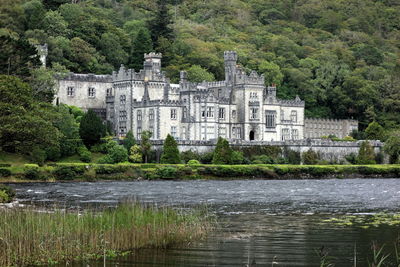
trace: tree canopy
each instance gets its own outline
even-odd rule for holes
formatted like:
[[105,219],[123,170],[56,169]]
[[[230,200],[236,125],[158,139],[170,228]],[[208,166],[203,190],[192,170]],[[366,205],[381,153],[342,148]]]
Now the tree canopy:
[[47,43],[49,48],[48,63],[50,67],[57,63],[71,71],[102,74],[109,73],[123,63],[136,69],[142,66],[144,53],[152,49],[163,54],[163,68],[173,83],[179,81],[179,70],[187,70],[194,81],[224,79],[223,50],[237,50],[240,64],[247,71],[253,69],[265,75],[267,85],[274,83],[278,85],[278,96],[287,99],[299,96],[306,101],[306,117],[358,118],[362,131],[374,120],[386,130],[400,126],[400,64],[399,51],[400,7],[398,1],[390,1],[358,0],[341,1],[337,0],[303,1],[281,0],[220,0],[210,1],[182,0],[152,1],[148,0],[134,1],[123,0],[113,1],[95,0],[91,1],[41,0],[4,0],[0,8],[0,44],[2,52],[0,56],[0,71],[3,75],[8,73],[22,77],[30,75],[28,68],[39,65],[38,58],[32,57],[36,52],[32,44]]

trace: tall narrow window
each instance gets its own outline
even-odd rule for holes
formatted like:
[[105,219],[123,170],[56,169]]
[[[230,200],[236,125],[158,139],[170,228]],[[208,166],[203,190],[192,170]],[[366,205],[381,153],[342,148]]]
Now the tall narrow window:
[[186,140],[186,127],[182,127],[181,130],[181,138],[182,140]]
[[232,110],[232,119],[235,120],[236,118],[236,110]]
[[67,87],[67,96],[72,97],[75,95],[74,88],[75,87]]
[[207,107],[203,106],[201,108],[201,116],[203,119],[206,115],[206,108]]
[[282,131],[282,139],[283,141],[291,139],[290,138],[290,129],[288,128],[283,128]]
[[183,119],[186,119],[187,117],[187,107],[183,107],[183,114],[182,115]]
[[250,118],[251,120],[255,120],[258,119],[258,108],[250,108]]
[[139,110],[137,112],[137,121],[142,121],[142,112],[143,111]]
[[126,104],[126,95],[120,95],[120,104]]
[[177,118],[177,110],[175,109],[171,109],[171,113],[170,116],[171,114],[170,118],[173,120],[176,120]]
[[150,109],[149,112],[149,120],[154,120],[154,109]]
[[281,109],[280,114],[280,120],[283,121],[285,120],[285,117],[284,110]]
[[123,110],[119,111],[119,120],[122,121],[126,121],[127,119],[127,111]]
[[219,108],[218,116],[220,120],[224,120],[225,118],[225,108]]
[[151,125],[149,128],[149,132],[151,133],[151,136],[154,136],[154,126]]
[[175,139],[177,136],[177,127],[175,126],[171,126],[171,137],[172,135]]
[[299,136],[298,129],[292,129],[292,139],[294,140],[298,140],[299,138]]
[[276,111],[268,110],[267,109],[265,113],[266,117],[266,127],[269,128],[275,128],[276,126]]
[[137,139],[141,140],[139,139],[141,139],[142,129],[143,128],[139,127],[137,129]]
[[297,111],[293,110],[292,112],[291,110],[291,120],[293,123],[297,123]]
[[88,90],[88,97],[93,98],[95,97],[95,88],[91,87],[89,87]]
[[112,88],[108,88],[106,91],[106,96],[112,96]]
[[207,114],[206,114],[208,118],[213,118],[214,116],[214,108],[212,107],[207,107]]

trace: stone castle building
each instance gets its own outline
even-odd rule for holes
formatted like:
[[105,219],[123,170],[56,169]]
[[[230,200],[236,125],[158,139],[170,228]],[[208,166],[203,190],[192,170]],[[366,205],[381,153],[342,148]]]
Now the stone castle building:
[[114,129],[118,136],[124,136],[130,129],[138,139],[143,131],[151,131],[153,140],[164,140],[168,133],[180,140],[213,140],[220,136],[230,140],[259,141],[269,141],[296,140],[304,138],[304,102],[298,97],[292,100],[283,100],[276,98],[276,86],[264,87],[264,75],[259,75],[254,71],[247,75],[243,69],[237,65],[237,54],[233,51],[226,51],[224,55],[225,75],[225,81],[194,83],[188,81],[186,72],[181,71],[179,84],[171,84],[169,80],[161,70],[161,54],[153,53],[145,54],[143,69],[138,72],[123,66],[111,75],[71,74],[59,81],[59,88],[56,98],[56,102],[80,107],[84,109],[93,109],[99,114],[113,123]]
[[[298,97],[292,100],[284,100],[276,98],[276,86],[264,87],[264,75],[258,75],[254,70],[248,75],[243,69],[237,65],[237,54],[233,51],[224,52],[225,81],[194,83],[188,81],[186,72],[181,71],[179,84],[172,84],[161,69],[161,54],[154,53],[144,54],[143,70],[137,71],[123,67],[109,75],[79,74],[70,73],[67,77],[59,80],[59,87],[55,102],[77,106],[85,110],[92,109],[103,118],[111,122],[117,135],[123,138],[130,129],[139,140],[143,131],[151,131],[153,140],[164,140],[168,133],[180,140],[200,141],[205,140],[214,140],[220,136],[230,140],[253,141],[276,141],[299,140],[307,138],[317,138],[327,133],[342,137],[348,135],[348,128],[354,129],[354,123],[349,123],[349,127],[339,121],[329,121],[304,119],[304,109],[305,103]],[[320,131],[326,127],[320,125],[329,122],[330,131]]]

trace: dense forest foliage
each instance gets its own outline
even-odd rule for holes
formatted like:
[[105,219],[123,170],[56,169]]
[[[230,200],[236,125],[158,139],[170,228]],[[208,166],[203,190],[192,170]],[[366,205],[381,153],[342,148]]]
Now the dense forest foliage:
[[400,123],[400,51],[400,2],[396,0],[167,0],[163,1],[143,0],[0,0],[0,43],[2,52],[0,70],[4,75],[13,71],[26,72],[23,66],[14,66],[20,57],[16,55],[6,56],[3,51],[11,51],[26,40],[33,44],[47,43],[49,47],[48,65],[57,69],[64,68],[74,72],[109,73],[123,64],[138,70],[142,63],[143,53],[153,50],[164,53],[163,66],[172,81],[177,82],[179,70],[188,70],[192,80],[223,80],[223,50],[236,50],[239,55],[239,63],[247,70],[254,69],[266,75],[266,84],[277,83],[279,97],[292,98],[297,94],[306,101],[306,117],[352,118],[360,119],[362,129],[375,120],[387,129],[396,128]]

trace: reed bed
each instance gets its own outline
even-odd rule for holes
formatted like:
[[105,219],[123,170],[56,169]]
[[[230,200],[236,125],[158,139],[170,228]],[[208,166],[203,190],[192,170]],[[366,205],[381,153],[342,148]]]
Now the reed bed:
[[18,209],[12,210],[0,210],[0,266],[22,266],[98,258],[108,253],[122,252],[143,248],[165,248],[176,245],[185,245],[194,240],[205,236],[209,228],[209,224],[205,218],[198,213],[181,213],[170,208],[164,208],[146,207],[136,203],[122,204],[118,208],[105,210],[100,212],[88,211],[81,214],[57,210],[50,212],[39,212],[33,209],[23,210]]

